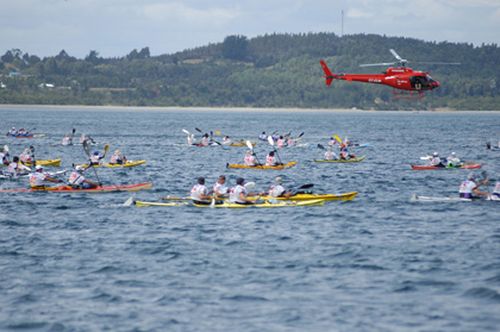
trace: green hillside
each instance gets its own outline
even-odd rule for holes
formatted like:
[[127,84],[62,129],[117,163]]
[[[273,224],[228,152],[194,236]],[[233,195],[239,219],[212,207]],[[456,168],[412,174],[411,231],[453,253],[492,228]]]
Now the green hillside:
[[[243,36],[229,36],[223,42],[167,55],[150,56],[149,47],[133,51],[121,58],[101,58],[97,51],[92,51],[83,59],[76,59],[62,50],[57,56],[42,58],[16,50],[8,51],[0,58],[0,103],[115,105],[154,106],[226,106],[249,107],[349,108],[376,109],[416,109],[446,107],[461,109],[500,109],[500,50],[496,44],[476,47],[467,43],[429,42],[408,38],[373,35],[351,35],[340,37],[332,33],[312,33],[308,34],[272,34],[249,39]],[[402,56],[410,61],[409,66],[417,70],[426,70],[442,84],[440,88],[426,94],[424,99],[395,99],[391,87],[335,81],[331,87],[325,86],[319,60],[323,57],[334,71],[347,73],[380,72],[386,68],[360,68],[358,64],[393,61],[389,48],[394,49]],[[460,62],[461,66],[442,66],[410,63],[411,61]]]

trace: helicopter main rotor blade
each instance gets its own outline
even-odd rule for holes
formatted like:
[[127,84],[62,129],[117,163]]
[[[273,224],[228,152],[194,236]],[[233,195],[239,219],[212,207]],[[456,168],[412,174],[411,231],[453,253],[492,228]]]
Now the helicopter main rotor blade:
[[391,54],[398,60],[401,62],[406,62],[406,60],[402,58],[398,55],[394,49],[390,49]]
[[378,63],[368,64],[364,64],[358,65],[361,67],[365,67],[382,66],[390,66],[396,64],[396,62],[392,62],[390,63]]
[[457,62],[428,62],[412,61],[411,63],[425,64],[438,65],[461,65],[461,63]]

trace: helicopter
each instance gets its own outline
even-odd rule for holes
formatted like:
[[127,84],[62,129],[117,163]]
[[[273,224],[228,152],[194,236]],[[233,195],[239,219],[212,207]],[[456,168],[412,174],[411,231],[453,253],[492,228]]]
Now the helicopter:
[[[395,57],[397,61],[384,63],[363,64],[359,67],[386,66],[391,66],[396,65],[396,67],[390,67],[380,74],[338,74],[332,73],[324,60],[320,60],[321,66],[325,75],[326,85],[330,86],[334,79],[369,83],[386,85],[394,88],[394,92],[401,89],[403,93],[407,91],[411,93],[418,92],[419,96],[423,96],[424,91],[429,91],[438,88],[440,85],[439,81],[435,80],[426,72],[413,70],[405,65],[410,62],[398,55],[394,49],[390,49],[391,54]],[[451,62],[414,62],[419,63],[446,65],[458,65],[461,63]]]

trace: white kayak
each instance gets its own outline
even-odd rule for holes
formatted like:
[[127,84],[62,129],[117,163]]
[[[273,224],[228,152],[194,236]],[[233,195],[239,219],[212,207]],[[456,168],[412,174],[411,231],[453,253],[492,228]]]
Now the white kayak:
[[499,196],[491,195],[484,199],[474,199],[464,198],[453,196],[455,197],[451,197],[441,196],[443,197],[424,196],[415,194],[409,199],[413,202],[469,202],[482,200],[495,201],[500,201],[500,197]]

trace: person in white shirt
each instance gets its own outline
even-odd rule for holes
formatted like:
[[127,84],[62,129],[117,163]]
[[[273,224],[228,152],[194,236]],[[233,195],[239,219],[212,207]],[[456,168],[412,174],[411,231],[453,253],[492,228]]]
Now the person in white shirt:
[[274,182],[275,182],[270,188],[268,194],[270,196],[275,198],[278,197],[287,197],[291,196],[291,192],[286,190],[284,186],[283,188],[282,182],[283,182],[281,177],[276,177]]
[[445,167],[445,165],[443,165],[440,157],[439,156],[438,152],[434,152],[431,159],[430,160],[430,164],[431,166],[440,167]]
[[226,198],[230,195],[228,194],[229,190],[225,184],[226,180],[226,178],[224,175],[220,175],[217,180],[213,187],[213,193],[215,198],[218,199]]
[[110,164],[125,164],[127,161],[126,157],[123,155],[119,149],[117,149],[110,158]]
[[86,170],[81,166],[77,165],[72,173],[70,174],[68,182],[70,186],[74,188],[83,189],[90,189],[98,187],[98,184],[92,181],[85,178],[82,171]]
[[98,165],[100,164],[100,160],[105,157],[98,151],[94,151],[90,158],[91,164],[92,165]]
[[339,158],[337,156],[331,147],[329,147],[325,153],[324,156],[325,160],[335,160]]
[[493,200],[500,200],[500,181],[497,181],[494,188],[493,193],[492,193],[490,198]]
[[29,148],[25,148],[23,152],[20,154],[19,158],[22,163],[31,163],[32,161],[32,157],[31,155],[32,149],[31,145]]
[[242,178],[237,178],[235,187],[231,188],[229,196],[229,199],[231,203],[242,204],[253,204],[255,203],[247,198],[248,194],[247,190],[244,186],[245,180]]
[[26,174],[26,172],[31,171],[31,169],[21,163],[20,164],[19,157],[15,155],[11,163],[10,162],[7,168],[6,173],[12,176],[18,176],[16,175]]
[[223,145],[229,145],[233,142],[232,141],[229,136],[224,136],[222,142]]
[[266,166],[275,166],[279,164],[276,160],[275,153],[274,151],[270,151],[266,158]]
[[209,196],[209,193],[207,188],[205,185],[205,178],[203,177],[199,177],[197,181],[197,185],[196,183],[191,190],[191,198],[195,204],[210,204],[211,202],[212,196]]
[[35,172],[30,174],[29,177],[29,182],[31,189],[44,189],[46,188],[45,183],[47,182],[58,183],[62,182],[61,180],[50,177],[48,174],[43,171],[43,167],[39,165],[38,164],[35,168]]
[[477,177],[474,173],[470,173],[465,181],[462,182],[459,188],[459,198],[475,199],[474,198],[486,197],[490,196],[488,192],[483,192],[479,190],[479,187],[488,183],[488,178],[479,181]]
[[258,165],[257,162],[256,158],[252,150],[247,150],[244,158],[244,163],[246,166],[250,166],[253,167]]
[[460,159],[456,156],[455,152],[451,152],[450,156],[446,159],[448,167],[458,167],[462,164]]

